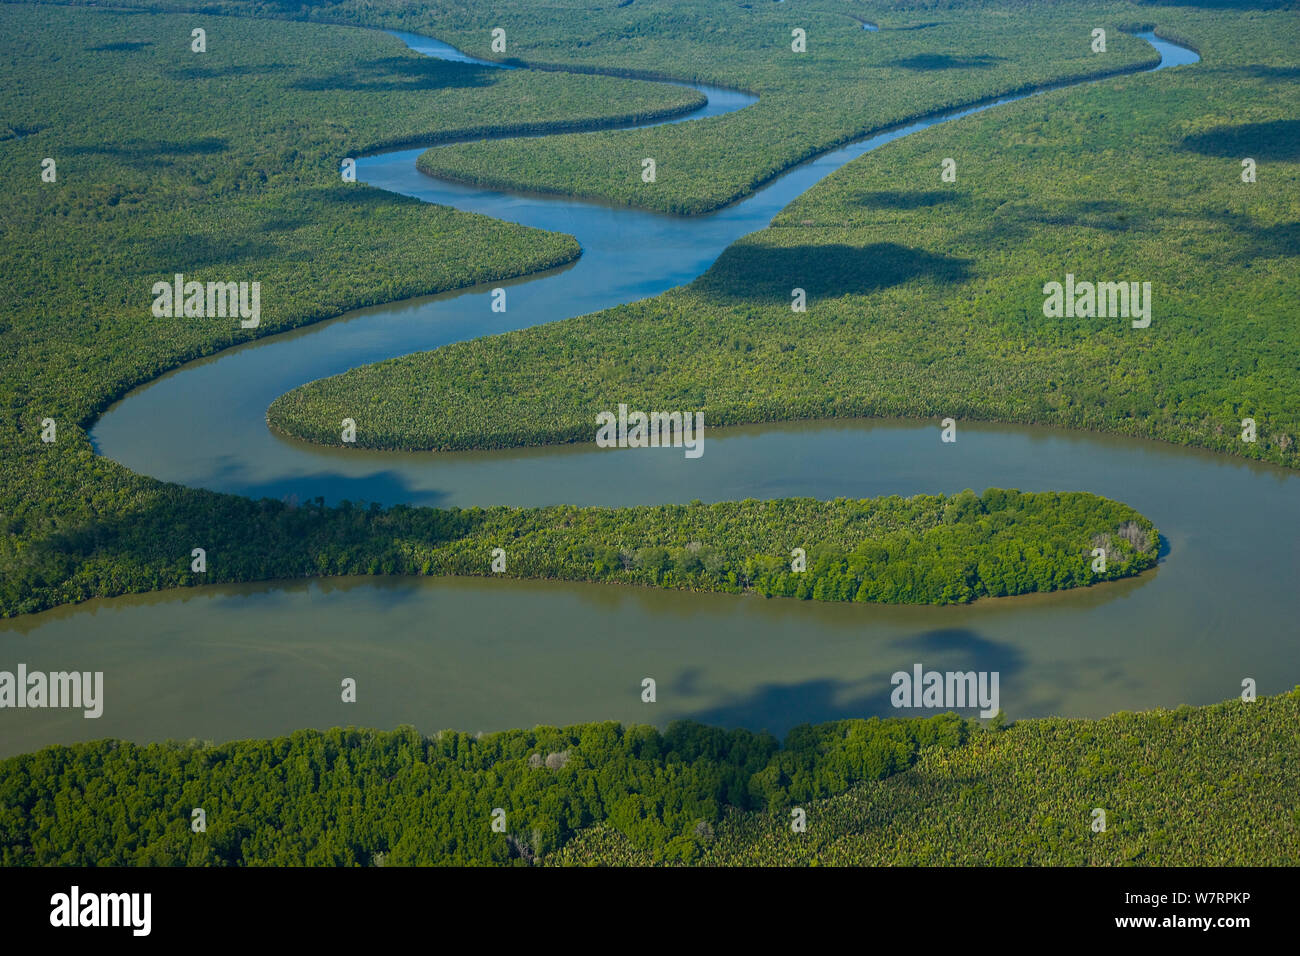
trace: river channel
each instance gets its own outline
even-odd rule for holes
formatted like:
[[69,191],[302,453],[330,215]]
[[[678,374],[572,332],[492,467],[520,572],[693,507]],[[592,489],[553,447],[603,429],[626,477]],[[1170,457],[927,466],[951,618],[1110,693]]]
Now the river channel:
[[[1021,98],[1011,97],[891,129],[792,169],[745,200],[711,215],[682,218],[576,200],[505,193],[440,182],[416,171],[417,148],[361,158],[357,177],[372,186],[578,237],[584,255],[570,266],[509,283],[509,312],[491,313],[488,286],[367,309],[188,364],[132,392],[103,416],[91,433],[97,452],[159,479],[244,495],[440,505],[611,505],[805,495],[821,498],[947,492],[996,486],[1035,490],[1086,490],[1124,501],[1152,518],[1166,540],[1160,567],[1136,579],[1084,590],[943,608],[839,605],[610,586],[485,579],[358,578],[208,587],[97,601],[3,622],[4,669],[104,671],[104,716],[49,710],[8,711],[0,755],[97,737],[230,739],[344,724],[476,731],[607,719],[660,724],[679,718],[782,732],[801,721],[900,713],[889,706],[890,673],[913,668],[999,671],[1001,704],[1010,717],[1085,716],[1231,698],[1249,676],[1268,694],[1300,682],[1295,629],[1300,550],[1288,530],[1300,526],[1300,475],[1282,469],[1154,442],[1036,428],[964,424],[955,446],[939,443],[937,423],[882,421],[803,422],[709,432],[703,458],[604,451],[588,446],[458,454],[399,454],[315,447],[270,434],[263,418],[270,401],[293,387],[364,363],[635,301],[695,279],[734,239],[765,226],[782,207],[842,164],[911,132]],[[710,104],[680,121],[698,121],[751,104],[747,94],[701,86]],[[1162,55],[1161,68],[1195,63],[1195,53],[1144,33]],[[414,50],[452,59],[471,59],[435,41],[399,33]],[[341,678],[357,679],[358,702],[340,702]],[[641,680],[657,680],[658,701],[641,703]]]

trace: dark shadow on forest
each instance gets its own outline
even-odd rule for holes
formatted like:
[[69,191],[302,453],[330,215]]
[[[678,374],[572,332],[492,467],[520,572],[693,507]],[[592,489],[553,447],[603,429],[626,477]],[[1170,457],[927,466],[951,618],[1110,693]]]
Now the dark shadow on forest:
[[932,207],[953,201],[957,194],[949,191],[932,190],[911,192],[895,191],[881,191],[864,194],[858,201],[861,206],[871,209],[885,209],[908,210]]
[[87,48],[88,51],[97,52],[129,52],[153,45],[153,41],[118,41]]
[[212,67],[192,66],[180,69],[166,71],[169,78],[180,80],[215,79],[230,77],[247,77],[282,72],[290,68],[286,65],[281,63],[257,64],[233,64],[220,67]]
[[882,27],[882,30],[888,30],[896,32],[917,31],[943,25],[947,21],[933,21],[928,22],[898,27]]
[[[233,241],[227,238],[187,234],[157,235],[141,240],[137,251],[141,261],[178,263],[177,270],[182,271],[179,264],[184,264],[184,273],[196,272],[212,266],[225,266],[241,263],[257,264],[263,259],[281,256],[285,251],[275,243],[267,241]],[[222,281],[236,278],[228,275]],[[243,278],[251,279],[256,277],[251,275]]]
[[0,142],[25,138],[40,132],[45,127],[30,126],[26,126],[18,124],[10,124],[6,130],[0,131]]
[[743,241],[726,249],[713,267],[698,281],[697,288],[707,295],[743,302],[753,302],[758,298],[777,297],[789,303],[792,288],[804,288],[809,299],[834,298],[849,294],[865,295],[918,279],[930,279],[948,283],[959,283],[968,279],[971,260],[942,255],[893,243],[878,243],[860,247],[839,244],[776,247]]
[[1133,204],[1104,200],[1075,201],[1062,207],[1034,216],[1031,221],[1047,225],[1069,228],[1089,228],[1110,231],[1129,231],[1142,220],[1135,218]]
[[964,233],[965,240],[975,245],[999,248],[1012,244],[1030,242],[1044,229],[1094,229],[1114,234],[1150,232],[1152,212],[1130,204],[1106,200],[1087,200],[1044,204],[1020,204],[1004,207],[991,219],[975,217],[970,220],[972,227]]
[[187,156],[212,155],[226,151],[229,147],[228,140],[220,137],[207,137],[186,142],[173,142],[163,141],[143,143],[138,142],[115,145],[67,147],[65,151],[74,155],[104,155],[126,160],[136,160],[153,159],[166,156]]
[[1182,142],[1183,148],[1201,155],[1240,159],[1249,157],[1261,162],[1271,160],[1294,161],[1300,158],[1300,120],[1275,120],[1267,122],[1215,127],[1205,132],[1186,137]]
[[348,207],[372,207],[376,209],[391,208],[395,202],[401,202],[405,197],[395,193],[379,189],[347,189],[345,190],[332,190],[322,194],[318,189],[312,193],[311,200],[332,206],[337,205]]
[[1282,9],[1294,3],[1294,0],[1136,0],[1140,4],[1145,6],[1168,7],[1188,7],[1206,9],[1214,9],[1267,10]]
[[1300,257],[1300,222],[1285,222],[1269,226],[1260,226],[1247,216],[1225,212],[1211,215],[1210,218],[1232,234],[1243,246],[1231,261],[1240,264],[1247,264],[1257,259]]
[[1300,222],[1284,222],[1263,227],[1246,215],[1222,211],[1198,210],[1189,212],[1145,209],[1126,203],[1095,200],[1053,204],[1043,208],[1024,206],[1002,214],[991,222],[983,223],[963,234],[966,241],[978,245],[998,247],[1032,242],[1043,228],[1103,230],[1112,234],[1129,233],[1138,241],[1151,241],[1176,223],[1196,231],[1210,230],[1233,238],[1229,250],[1215,255],[1217,261],[1245,266],[1258,259],[1300,256]]
[[895,66],[918,71],[954,69],[987,69],[999,62],[1005,61],[1004,57],[984,54],[968,55],[956,55],[928,53],[914,55],[892,61],[886,65]]
[[418,91],[489,86],[496,82],[499,74],[495,68],[422,57],[395,56],[361,62],[346,71],[326,76],[304,79],[291,84],[291,88],[306,91]]
[[1239,72],[1251,76],[1264,79],[1300,79],[1300,66],[1274,66],[1258,64],[1235,68],[1235,72]]
[[259,231],[267,233],[290,232],[313,225],[313,221],[310,217],[296,213],[290,213],[283,210],[276,209],[274,210],[264,210],[265,216],[257,227]]
[[[411,541],[432,545],[455,541],[478,532],[489,516],[485,511],[448,512],[424,508],[405,508],[391,511],[364,503],[322,509],[304,496],[315,489],[301,483],[300,506],[269,498],[258,500],[164,484],[143,498],[141,505],[111,516],[86,517],[32,543],[9,583],[31,593],[40,593],[49,582],[67,579],[86,560],[96,560],[110,568],[129,569],[136,590],[199,583],[233,583],[325,574],[418,573],[396,542]],[[191,542],[201,542],[209,557],[206,577],[198,583],[190,572]],[[152,566],[170,569],[160,574],[139,570]],[[185,542],[177,543],[176,528],[186,529]],[[366,490],[374,491],[374,478],[369,478]],[[317,561],[323,555],[327,559],[323,568]]]

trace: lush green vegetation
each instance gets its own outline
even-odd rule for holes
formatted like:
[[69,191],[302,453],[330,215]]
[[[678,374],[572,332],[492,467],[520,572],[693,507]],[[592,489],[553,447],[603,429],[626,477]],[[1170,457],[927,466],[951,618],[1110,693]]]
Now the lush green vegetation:
[[[408,728],[389,733],[359,730],[299,731],[286,738],[206,746],[196,743],[140,746],[111,740],[48,749],[0,762],[0,865],[396,865],[530,862],[548,856],[580,828],[606,822],[653,859],[695,859],[724,806],[775,807],[837,794],[855,783],[887,776],[909,765],[921,749],[960,746],[976,725],[949,714],[912,720],[848,720],[793,729],[783,747],[770,735],[677,722],[662,733],[652,727],[606,723],[506,732],[480,737],[449,731],[427,739]],[[190,827],[194,807],[205,810],[207,831],[197,835]],[[504,810],[504,832],[492,828],[493,810]]]
[[[5,616],[80,597],[151,588],[175,579],[165,555],[181,535],[231,534],[223,521],[241,512],[251,539],[276,532],[261,506],[160,485],[93,455],[84,430],[96,414],[130,388],[198,355],[357,307],[534,271],[575,259],[581,251],[573,237],[537,231],[341,182],[339,160],[380,145],[482,132],[485,118],[507,117],[520,129],[679,111],[698,101],[694,92],[621,79],[512,72],[431,61],[384,34],[322,26],[5,5],[0,6],[0,166],[7,187],[0,219],[0,339],[0,568]],[[245,332],[235,321],[157,320],[150,313],[152,282],[179,271],[196,280],[260,280],[265,304],[260,329]],[[207,30],[207,53],[190,53],[190,32],[199,18]],[[41,182],[41,163],[46,156],[56,159],[57,182]],[[41,421],[57,422],[57,442],[41,442]],[[150,542],[124,531],[139,522],[158,537]],[[141,545],[128,555],[115,548],[126,533]]]
[[[929,11],[882,11],[883,33],[865,33],[851,14],[866,8],[828,0],[785,8],[769,2],[746,7],[698,0],[652,0],[643,8],[598,20],[595,35],[575,51],[570,17],[559,15],[547,0],[535,4],[511,5],[509,18],[523,59],[584,63],[604,49],[618,48],[620,62],[712,79],[759,93],[759,102],[741,111],[694,124],[595,134],[460,144],[429,151],[419,159],[420,169],[442,177],[476,184],[593,197],[675,213],[701,213],[735,201],[798,162],[901,120],[1035,87],[1154,64],[1156,57],[1147,45],[1119,32],[1110,18],[1092,16],[1084,6],[1054,6],[1050,17],[1012,18],[1006,10],[986,5],[947,5],[938,19]],[[1092,54],[1089,44],[1091,27],[1111,27],[1106,55]],[[807,52],[793,53],[791,30],[797,26],[807,32]],[[656,159],[656,182],[648,185],[641,180],[642,158]],[[458,31],[482,47],[488,29]],[[642,36],[639,43],[623,40],[632,23]],[[926,29],[904,29],[928,20]],[[484,19],[501,20],[495,9]]]
[[[698,101],[691,91],[602,77],[497,70],[429,61],[380,34],[316,25],[256,22],[203,15],[209,50],[200,57],[188,49],[196,17],[0,4],[0,166],[12,187],[2,201],[0,271],[6,292],[0,322],[0,614],[7,616],[92,597],[199,583],[338,573],[488,573],[484,547],[507,546],[509,573],[797,594],[930,602],[1090,583],[1085,560],[1090,538],[1142,519],[1106,501],[1060,498],[1078,510],[1051,515],[1047,498],[1011,518],[1011,529],[969,523],[937,530],[919,521],[900,537],[875,537],[873,556],[856,553],[869,536],[840,541],[826,529],[863,509],[859,504],[734,504],[730,515],[761,513],[767,539],[692,524],[708,511],[600,513],[495,509],[484,517],[457,513],[287,507],[160,484],[94,455],[84,432],[95,416],[125,391],[190,358],[356,307],[543,269],[578,255],[573,238],[538,232],[340,182],[338,159],[383,145],[603,123],[681,111]],[[149,311],[151,283],[180,270],[193,280],[257,279],[265,306],[259,330],[239,330],[238,323],[154,319]],[[780,574],[792,546],[806,546],[813,561],[796,583]],[[1147,557],[1123,554],[1106,576],[1129,575],[1147,566]],[[1033,566],[1011,575],[988,564],[1022,551]],[[188,555],[198,545],[212,556],[205,576],[190,573]],[[40,181],[41,160],[57,159],[57,182]],[[960,561],[956,550],[984,532],[991,536]],[[46,417],[57,422],[57,442],[39,440]],[[917,580],[893,579],[916,560]],[[885,575],[880,560],[904,562]]]
[[[1300,855],[1300,814],[1294,796],[1300,789],[1300,747],[1295,729],[1300,713],[1300,690],[1247,704],[1237,700],[1206,707],[1118,714],[1099,720],[1042,719],[1016,723],[1001,732],[973,734],[963,747],[925,751],[910,769],[885,779],[864,783],[842,795],[807,807],[807,832],[792,833],[788,812],[727,812],[697,862],[707,865],[998,865],[1293,866]],[[606,825],[584,832],[545,862],[560,865],[633,865],[653,862],[651,856]],[[1094,807],[1106,811],[1106,832],[1091,831]]]
[[[274,402],[269,418],[278,429],[324,443],[338,443],[337,424],[359,400],[379,410],[358,441],[385,448],[471,448],[584,440],[612,394],[631,406],[702,409],[710,425],[841,416],[953,417],[1047,424],[1157,438],[1295,466],[1300,463],[1300,332],[1293,304],[1300,299],[1300,80],[1292,62],[1300,21],[1294,12],[1114,7],[1127,23],[1150,17],[1202,51],[1203,63],[1042,95],[908,136],[844,167],[790,205],[770,227],[734,243],[699,281],[656,298],[584,317],[386,361],[299,388]],[[1047,318],[1042,286],[1069,274],[1091,281],[1150,281],[1154,305],[1149,329],[1133,329],[1125,318]],[[959,163],[956,183],[940,182],[940,160],[951,155]],[[808,313],[790,311],[793,287],[807,289]],[[1258,182],[1242,183],[1242,157],[1259,163]],[[1258,441],[1241,441],[1242,418],[1258,422]]]
[[[848,720],[794,728],[781,746],[769,735],[676,722],[665,731],[607,723],[473,736],[449,731],[427,739],[411,729],[304,731],[272,740],[139,746],[112,740],[46,749],[0,762],[0,862],[4,865],[147,865],[641,864],[659,861],[734,864],[1287,865],[1300,854],[1300,750],[1294,730],[1300,715],[1300,690],[1274,698],[1084,720],[1044,719],[993,730],[949,714],[924,719]],[[807,831],[795,834],[790,826],[792,807],[806,810]],[[191,831],[192,809],[205,810],[207,831]],[[1092,832],[1093,808],[1106,810],[1106,832]],[[490,827],[495,808],[505,810],[505,832]]]
[[[573,507],[460,509],[290,506],[280,502],[187,492],[169,485],[170,506],[54,535],[0,582],[0,602],[13,609],[82,600],[99,594],[211,583],[322,575],[372,574],[485,575],[626,583],[706,591],[745,592],[823,600],[942,604],[1086,585],[1131,576],[1155,565],[1160,537],[1149,521],[1125,505],[1085,493],[964,492],[958,495],[830,501],[787,499],[610,509]],[[207,567],[203,574],[191,572],[191,546],[205,547]],[[806,551],[807,571],[791,571],[794,548]],[[1108,552],[1105,572],[1092,571],[1094,548]],[[505,550],[505,572],[492,571],[493,550]]]
[[[578,255],[575,241],[339,183],[338,158],[370,148],[508,131],[578,128],[682,111],[698,100],[689,92],[598,77],[509,73],[432,63],[383,36],[303,24],[227,21],[205,11],[210,53],[197,65],[185,51],[197,15],[154,16],[0,5],[0,167],[6,178],[0,249],[0,614],[103,595],[193,583],[188,548],[208,547],[206,582],[339,573],[488,573],[491,547],[507,549],[507,573],[845,600],[954,601],[1089,583],[1149,568],[1159,539],[1149,522],[1125,506],[1092,496],[1003,492],[828,502],[791,500],[615,509],[302,508],[163,485],[93,456],[84,428],[124,391],[192,357],[364,305],[540,270]],[[1055,22],[1159,23],[1203,52],[1197,71],[1137,77],[1039,99],[910,139],[842,171],[761,233],[736,245],[700,283],[648,303],[360,371],[348,384],[384,402],[387,436],[425,447],[479,447],[590,438],[592,400],[614,392],[708,411],[710,424],[825,415],[897,414],[1000,418],[1148,434],[1296,465],[1297,93],[1292,12],[1079,4]],[[1082,721],[1040,720],[993,732],[959,719],[842,721],[794,730],[787,739],[680,723],[666,730],[598,724],[474,736],[346,730],[210,746],[101,742],[54,748],[0,762],[0,863],[17,864],[486,863],[1293,863],[1299,853],[1297,693],[1255,702]],[[552,158],[480,145],[455,153],[470,167],[495,154],[532,184],[562,188],[582,157],[668,143],[661,208],[701,209],[744,191],[792,160],[910,109],[901,85],[874,104],[847,64],[869,39],[822,0],[810,0],[807,73],[838,71],[843,83],[776,115],[789,12],[636,0],[633,11],[610,2],[581,21],[596,40],[561,36],[542,4],[522,8],[516,56],[712,79],[765,91],[759,108],[683,133],[565,139]],[[1027,60],[1007,26],[1033,20],[1022,6],[936,2],[852,5],[883,26],[918,85],[914,113],[1067,73],[1071,64]],[[268,307],[257,332],[149,317],[150,283],[177,270],[201,280],[243,273],[264,283]],[[1039,288],[1065,272],[1158,282],[1155,318],[1145,336],[1083,320],[1043,320]],[[205,9],[425,28],[481,54],[490,7],[212,2]],[[277,423],[325,441],[336,433],[329,381],[276,403]],[[967,25],[946,46],[998,50],[934,69],[931,19]],[[420,389],[478,380],[463,408],[437,408]],[[582,190],[618,197],[623,168],[610,165]],[[422,397],[427,430],[389,389],[395,381]],[[1146,49],[1119,37],[1113,45],[1120,66],[1142,62]],[[629,341],[652,348],[668,365],[625,361]],[[958,155],[958,183],[937,183],[938,157]],[[789,286],[809,288],[811,312],[788,313]],[[1244,415],[1261,422],[1257,446],[1234,439]],[[809,809],[808,833],[789,833],[790,806]],[[1240,184],[1238,161],[1258,158],[1260,183]],[[514,375],[526,361],[555,375],[537,383]],[[58,184],[39,182],[44,156],[58,158]],[[788,572],[792,548],[808,548],[808,572]],[[1111,556],[1104,576],[1087,569],[1095,546]],[[1107,833],[1088,830],[1092,807],[1108,810]],[[45,416],[60,423],[56,444],[38,439]],[[691,39],[674,11],[715,35]],[[189,830],[194,806],[207,811],[207,832]],[[492,808],[507,810],[507,833],[490,829]],[[529,417],[558,406],[558,426]]]
[[[516,0],[506,7],[483,0],[428,0],[412,6],[399,0],[373,0],[296,4],[226,0],[210,9],[393,26],[434,35],[482,58],[711,82],[756,92],[760,102],[738,112],[688,125],[609,133],[461,145],[432,151],[421,158],[421,168],[462,181],[592,197],[666,211],[695,214],[730,202],[800,161],[900,120],[1032,87],[1150,65],[1156,60],[1148,45],[1120,33],[1110,12],[1080,4],[1055,5],[1050,16],[1026,16],[1004,5],[947,3],[918,6],[824,0],[801,0],[797,5],[718,3],[713,0],[638,0],[633,4],[554,3],[550,0]],[[1095,25],[1111,28],[1105,56],[1091,53],[1089,33]],[[641,160],[654,156],[659,171],[653,187],[640,182]],[[491,29],[506,29],[506,54],[491,51]],[[807,52],[792,51],[792,29],[806,31]],[[859,17],[880,22],[882,33],[863,32]],[[185,6],[172,0],[154,0],[156,10]]]

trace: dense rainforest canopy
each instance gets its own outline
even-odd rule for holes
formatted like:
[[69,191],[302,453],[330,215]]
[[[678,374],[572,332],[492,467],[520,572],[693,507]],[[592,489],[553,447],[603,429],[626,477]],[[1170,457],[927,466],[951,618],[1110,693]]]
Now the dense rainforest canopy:
[[[1110,4],[1078,7],[1104,22],[1151,23],[1202,52],[1199,64],[1050,92],[909,135],[841,168],[795,200],[767,228],[733,243],[703,277],[683,288],[615,309],[381,362],[303,386],[276,400],[267,417],[276,429],[322,444],[339,444],[338,421],[366,408],[360,446],[410,449],[482,448],[589,440],[595,413],[615,397],[633,407],[698,409],[711,426],[836,417],[972,418],[1108,431],[1205,447],[1295,467],[1300,462],[1300,335],[1295,304],[1300,298],[1300,81],[1292,68],[1300,21],[1294,11],[1249,12],[1183,7],[1142,8]],[[583,168],[614,168],[624,148],[613,133],[532,140],[506,140],[431,150],[422,165],[468,179],[480,163],[489,179],[518,175],[565,192]],[[1069,275],[1091,282],[1150,282],[1151,325],[1135,330],[1127,318],[1044,315],[1044,287]],[[666,175],[663,160],[655,185],[636,183],[641,198],[695,188],[698,177]],[[932,31],[883,31],[859,42],[901,42]],[[943,12],[953,26],[982,6]],[[1245,157],[1267,173],[1243,183]],[[970,66],[943,75],[995,73],[994,66]],[[807,312],[790,308],[796,287],[806,293]],[[940,179],[946,158],[956,162],[955,183]],[[706,123],[738,122],[754,107]],[[643,132],[679,137],[682,125]],[[725,133],[701,131],[702,140],[726,142]],[[1245,419],[1255,422],[1251,440],[1242,440]],[[619,199],[619,190],[600,188],[602,198]]]
[[[139,745],[109,740],[46,749],[0,762],[0,862],[4,865],[175,865],[644,864],[658,861],[749,864],[1287,865],[1300,853],[1300,816],[1293,801],[1300,777],[1294,730],[1300,711],[1300,690],[1279,697],[1086,720],[1042,719],[997,729],[947,714],[922,719],[846,720],[794,728],[782,744],[769,735],[679,722],[665,729],[604,723],[476,736],[447,731],[428,739],[408,727],[389,732],[355,729],[299,732],[273,740]],[[1107,810],[1106,832],[1091,831],[1093,808]],[[792,828],[794,808],[804,810],[806,830]],[[203,809],[206,829],[194,832],[194,809]]]
[[[345,573],[486,573],[491,547],[508,545],[507,573],[848,599],[941,602],[1072,586],[1149,567],[1158,539],[1149,522],[1120,505],[1075,496],[1024,498],[995,520],[971,513],[960,523],[931,528],[929,517],[891,528],[887,539],[824,533],[870,507],[897,513],[888,503],[735,503],[697,511],[490,510],[481,514],[292,506],[164,485],[94,455],[85,435],[92,418],[128,389],[192,357],[365,305],[536,271],[570,260],[581,252],[572,237],[544,233],[340,182],[338,158],[376,147],[501,131],[607,124],[680,112],[699,102],[694,90],[573,73],[504,71],[421,58],[382,34],[326,26],[207,17],[210,45],[201,65],[187,54],[193,15],[3,5],[0,164],[15,187],[5,196],[0,271],[8,291],[0,331],[8,347],[0,357],[0,583],[0,614],[10,615],[93,597],[197,583]],[[264,306],[260,327],[151,316],[152,283],[179,270],[195,281],[259,278]],[[1088,568],[1096,537],[1132,548],[1099,575]],[[1009,78],[969,78],[969,97],[1004,88]],[[786,574],[794,546],[812,558],[807,575]],[[730,531],[758,511],[766,537]],[[202,577],[189,571],[195,545],[212,557]],[[671,48],[671,29],[647,44],[643,57]],[[42,159],[57,157],[57,181],[41,181]],[[1126,543],[1120,528],[1140,525],[1142,537]],[[56,441],[43,442],[47,419],[56,425]],[[99,89],[94,108],[77,91]],[[373,21],[409,27],[399,16]],[[820,142],[809,130],[801,150]]]
[[[727,811],[696,859],[701,866],[1292,866],[1300,856],[1300,814],[1293,796],[1300,787],[1300,756],[1293,727],[1300,716],[1300,687],[1288,694],[1247,703],[1238,700],[1204,707],[1117,714],[1097,720],[1042,719],[1018,722],[1000,733],[972,733],[963,747],[926,749],[904,773],[862,783],[809,809],[808,831],[793,832],[788,811]],[[586,830],[544,861],[553,865],[646,865],[654,858],[607,822]],[[1097,808],[1106,812],[1105,832],[1090,829]]]
[[[724,807],[780,807],[837,793],[862,780],[883,778],[911,764],[922,747],[959,745],[971,731],[968,722],[948,714],[913,720],[850,720],[793,729],[783,748],[771,735],[678,722],[662,733],[652,727],[602,723],[475,736],[448,731],[427,739],[410,729],[305,731],[273,740],[236,742],[219,746],[158,744],[142,747],[114,741],[51,748],[0,763],[0,851],[3,864],[220,865],[483,864],[543,858],[583,827],[607,821],[655,858],[691,860]],[[191,823],[195,806],[204,810],[207,829],[197,840]],[[81,811],[56,812],[75,788]],[[496,809],[504,810],[504,829],[491,826]]]

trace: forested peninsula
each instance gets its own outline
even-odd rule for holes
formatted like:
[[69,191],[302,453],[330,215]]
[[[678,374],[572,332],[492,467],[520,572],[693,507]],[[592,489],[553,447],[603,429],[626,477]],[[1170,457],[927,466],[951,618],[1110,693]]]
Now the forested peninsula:
[[166,554],[176,520],[186,517],[178,494],[175,510],[120,524],[108,541],[69,533],[62,541],[67,553],[87,556],[80,569],[69,561],[52,588],[34,577],[6,577],[0,587],[5,606],[22,608],[24,602],[65,603],[95,596],[107,578],[125,591],[294,577],[365,574],[472,575],[605,582],[834,601],[941,604],[1081,586],[1131,576],[1156,565],[1160,536],[1150,521],[1127,506],[1088,493],[1027,493],[990,489],[983,493],[828,501],[790,499],[613,508],[576,507],[453,509],[303,505],[211,495],[200,516],[214,523],[204,542],[204,570],[196,574],[189,545]]

